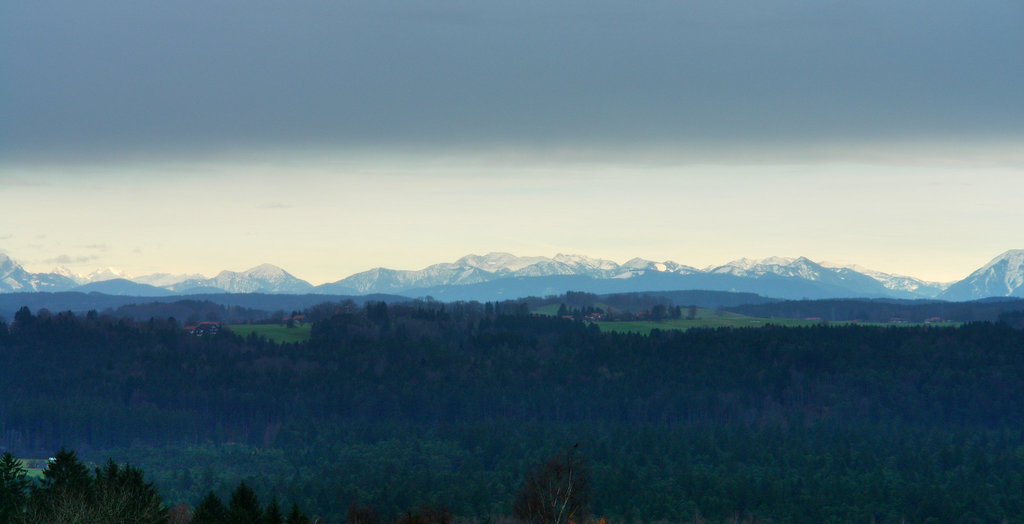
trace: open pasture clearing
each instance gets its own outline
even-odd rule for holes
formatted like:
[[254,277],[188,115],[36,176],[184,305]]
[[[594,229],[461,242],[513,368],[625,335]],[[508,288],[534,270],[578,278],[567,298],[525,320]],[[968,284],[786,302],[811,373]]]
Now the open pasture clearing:
[[27,473],[28,478],[33,479],[39,479],[43,478],[43,474],[44,468],[32,467],[45,463],[43,459],[21,458],[20,460]]
[[[561,304],[547,304],[549,305],[542,306],[532,311],[533,314],[537,314],[551,316],[556,316],[560,308]],[[607,312],[613,308],[604,303],[598,302],[593,304],[593,307]]]
[[227,326],[231,331],[243,337],[247,337],[254,332],[258,336],[263,336],[272,341],[280,343],[286,343],[303,342],[309,340],[311,331],[311,324],[306,324],[298,325],[294,327],[289,327],[277,324],[233,324]]

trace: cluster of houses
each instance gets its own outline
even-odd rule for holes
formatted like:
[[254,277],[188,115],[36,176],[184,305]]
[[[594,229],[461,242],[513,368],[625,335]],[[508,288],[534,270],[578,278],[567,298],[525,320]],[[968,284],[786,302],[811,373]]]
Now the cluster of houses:
[[[922,320],[922,322],[926,324],[942,323],[947,321],[939,317],[933,317]],[[894,317],[889,319],[889,323],[893,323],[898,324],[907,323],[908,321],[907,319],[900,317]]]
[[[184,331],[190,335],[199,337],[208,336],[215,336],[221,328],[221,323],[216,321],[203,321],[192,325],[187,325],[183,327]],[[306,315],[298,315],[290,316],[281,318],[281,324],[290,326],[297,325],[303,325],[306,321]]]
[[[597,322],[605,319],[605,314],[598,312],[595,312],[584,315],[579,318],[585,321],[593,322]],[[559,318],[574,320],[578,318],[573,315],[563,315]]]
[[286,325],[303,325],[306,321],[306,316],[302,314],[295,314],[297,315],[283,317],[281,320],[281,324]]
[[194,325],[190,325],[184,326],[185,332],[191,335],[199,337],[206,336],[214,336],[219,332],[221,324],[215,321],[204,321]]

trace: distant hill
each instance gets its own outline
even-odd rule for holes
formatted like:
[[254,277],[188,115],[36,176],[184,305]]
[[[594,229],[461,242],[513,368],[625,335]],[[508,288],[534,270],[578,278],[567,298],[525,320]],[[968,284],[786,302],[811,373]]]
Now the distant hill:
[[115,295],[159,297],[177,295],[172,291],[150,285],[138,283],[122,278],[118,278],[85,284],[75,288],[75,291],[85,293],[102,293],[108,295]]
[[[377,302],[381,301],[391,303],[409,300],[408,297],[382,294],[358,296],[330,295],[316,295],[258,294],[233,294],[225,293],[144,297],[75,292],[61,292],[57,293],[0,293],[0,318],[10,321],[19,308],[26,306],[34,312],[44,307],[52,312],[71,311],[77,313],[84,313],[91,310],[113,312],[124,306],[135,304],[160,303],[171,303],[183,301],[208,302],[227,307],[238,307],[270,313],[277,311],[291,312],[329,301],[340,302],[351,300],[359,305],[369,302]],[[144,317],[133,314],[129,316],[140,318]]]

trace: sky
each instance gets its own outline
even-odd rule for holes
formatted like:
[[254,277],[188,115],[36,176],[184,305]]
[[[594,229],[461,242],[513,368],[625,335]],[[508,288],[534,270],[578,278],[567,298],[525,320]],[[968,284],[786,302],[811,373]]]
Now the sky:
[[270,262],[317,285],[377,266],[414,270],[468,254],[501,251],[524,255],[583,254],[622,262],[634,257],[705,267],[742,257],[801,256],[941,281],[958,280],[1005,250],[1024,247],[1024,4],[1018,2],[584,1],[156,1],[0,0],[0,250],[35,272],[61,265],[82,273],[111,265],[136,275],[160,272],[214,274]]

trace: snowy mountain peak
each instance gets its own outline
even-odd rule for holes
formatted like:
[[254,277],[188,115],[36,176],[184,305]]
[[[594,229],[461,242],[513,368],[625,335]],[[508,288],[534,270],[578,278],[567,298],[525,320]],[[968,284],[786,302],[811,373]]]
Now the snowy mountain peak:
[[963,280],[952,285],[939,297],[950,300],[967,300],[986,297],[1024,297],[1024,249],[1017,249],[1004,252],[971,274]]
[[833,273],[820,265],[803,256],[795,258],[773,256],[765,259],[757,259],[743,258],[732,261],[722,266],[711,268],[706,271],[717,274],[725,274],[743,277],[756,277],[768,275],[774,275],[786,278],[800,278],[808,280],[818,280],[822,278],[822,272]]
[[640,258],[632,258],[620,266],[624,269],[633,270],[644,270],[655,269],[656,263],[652,261]]
[[130,280],[131,276],[124,270],[114,267],[108,267],[104,268],[98,269],[84,276],[84,277],[87,282],[97,282],[116,279],[126,279]]
[[271,279],[282,278],[290,275],[283,269],[274,265],[265,263],[249,269],[241,273],[241,275],[251,276],[250,277]]
[[582,255],[564,254],[558,254],[551,260],[571,266],[602,270],[613,270],[619,267],[615,262],[609,260],[594,258]]
[[[1011,270],[1010,273],[1020,274],[1024,265],[1024,249],[1014,249],[1005,252],[996,257],[974,273],[985,272],[998,265],[1005,263],[1007,268]],[[1015,269],[1018,271],[1013,271]]]
[[465,267],[473,267],[490,273],[506,270],[514,272],[534,264],[545,262],[550,260],[544,257],[520,257],[509,253],[499,252],[492,252],[482,256],[473,254],[467,255],[456,261],[454,265]]
[[0,253],[0,292],[10,292],[65,291],[77,286],[76,282],[67,277],[50,273],[31,273],[27,271],[18,263],[5,254]]
[[633,272],[652,271],[664,273],[675,273],[686,274],[699,272],[699,270],[689,266],[683,265],[673,261],[656,262],[640,258],[633,258],[621,265],[621,269]]
[[795,258],[787,257],[771,256],[760,261],[759,265],[790,266],[800,264],[805,264],[811,262],[810,260],[803,256]]
[[72,271],[68,268],[64,266],[58,266],[51,271],[51,273],[57,275],[65,277],[70,279],[78,284],[83,284],[89,282],[88,278],[81,274]]
[[279,267],[269,264],[263,264],[241,272],[223,271],[213,278],[206,280],[190,280],[174,285],[174,288],[183,289],[192,288],[215,288],[231,293],[306,293],[312,290],[312,286],[307,282],[295,277]]
[[742,258],[729,262],[720,267],[729,267],[747,271],[766,266],[787,266],[791,265],[798,260],[808,260],[802,256],[798,259],[783,257],[774,256],[762,259]]
[[841,264],[830,262],[820,262],[821,267],[834,269],[847,270],[865,275],[881,283],[886,289],[914,293],[929,297],[936,296],[951,285],[950,283],[927,281],[904,275],[886,273],[855,264]]
[[0,275],[6,274],[12,271],[17,267],[19,267],[17,263],[12,259],[4,253],[0,253]]

